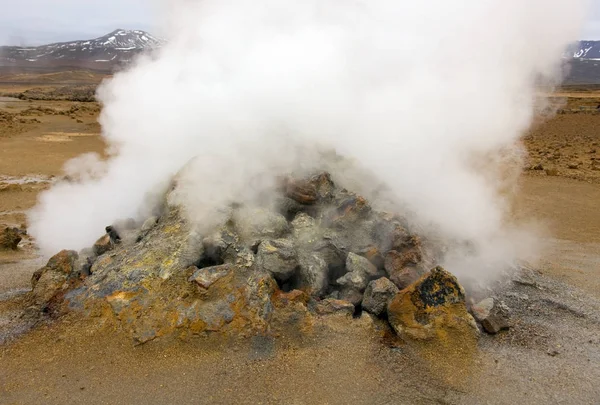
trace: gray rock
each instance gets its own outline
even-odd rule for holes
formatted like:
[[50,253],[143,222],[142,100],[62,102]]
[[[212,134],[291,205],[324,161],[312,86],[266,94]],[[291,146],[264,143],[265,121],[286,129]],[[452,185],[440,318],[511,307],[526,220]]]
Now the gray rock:
[[298,265],[298,261],[296,257],[296,252],[293,244],[290,240],[282,239],[276,239],[274,240],[263,240],[259,245],[256,259],[256,263],[259,268],[268,272],[274,276],[278,280],[282,282],[287,281],[294,273]]
[[75,261],[73,273],[75,277],[85,278],[91,274],[91,268],[96,258],[93,249],[89,248],[85,248],[80,251],[77,260]]
[[239,248],[238,243],[239,241],[237,235],[227,229],[222,229],[203,239],[202,243],[206,254],[209,258],[216,262],[221,262],[230,263],[234,262],[237,256]]
[[235,225],[236,231],[240,236],[242,240],[250,243],[258,239],[267,238],[275,239],[280,238],[289,232],[289,226],[286,218],[282,215],[265,209],[255,208],[242,208],[233,213],[233,218]]
[[349,253],[346,260],[346,268],[348,271],[345,275],[337,279],[337,284],[344,287],[355,289],[363,292],[369,281],[369,279],[376,276],[378,272],[376,267],[367,259],[353,253]]
[[348,271],[354,273],[363,273],[368,276],[373,277],[377,275],[378,271],[376,267],[366,258],[362,256],[358,255],[354,253],[349,253],[346,260],[346,267]]
[[487,298],[472,306],[471,311],[474,317],[481,325],[485,332],[492,334],[496,334],[501,331],[509,329],[509,321],[507,308],[492,298]]
[[495,299],[490,297],[483,300],[471,306],[471,312],[475,319],[480,322],[489,317],[494,307],[495,303]]
[[311,295],[320,297],[324,295],[328,286],[328,266],[325,260],[317,253],[301,253],[299,256],[299,287],[306,291]]
[[353,288],[349,287],[351,288],[343,288],[340,292],[340,299],[344,301],[346,301],[352,303],[352,305],[357,306],[361,305],[361,303],[363,299],[363,294],[357,289]]
[[362,307],[367,311],[375,315],[379,316],[385,312],[390,301],[399,291],[395,284],[385,277],[381,278],[370,282],[365,291],[362,302]]
[[207,289],[213,284],[220,279],[226,276],[233,270],[233,266],[227,264],[215,266],[199,269],[197,269],[189,279],[189,281],[194,282],[203,289]]

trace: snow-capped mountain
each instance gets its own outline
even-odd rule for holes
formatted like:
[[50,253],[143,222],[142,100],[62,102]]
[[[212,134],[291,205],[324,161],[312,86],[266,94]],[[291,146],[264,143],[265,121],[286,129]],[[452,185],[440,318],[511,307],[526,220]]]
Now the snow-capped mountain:
[[573,45],[568,49],[566,57],[577,59],[592,60],[600,60],[600,41],[591,41],[581,41]]
[[34,47],[26,47],[6,46],[0,47],[0,66],[35,67],[80,67],[104,70],[111,70],[115,67],[131,61],[134,56],[140,53],[158,48],[166,42],[144,31],[138,30],[128,30],[118,29],[104,36],[95,39],[56,43]]

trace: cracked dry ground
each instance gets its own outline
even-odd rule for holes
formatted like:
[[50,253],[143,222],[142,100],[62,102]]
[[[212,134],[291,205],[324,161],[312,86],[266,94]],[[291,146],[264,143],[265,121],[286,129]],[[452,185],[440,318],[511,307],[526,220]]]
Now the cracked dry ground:
[[[600,188],[590,155],[600,137],[596,132],[600,119],[598,115],[565,114],[537,128],[526,142],[537,164],[557,166],[558,176],[547,175],[545,171],[533,170],[522,176],[516,215],[540,220],[546,248],[537,269],[526,277],[510,282],[494,293],[511,309],[511,330],[495,336],[482,336],[476,356],[467,359],[440,352],[415,354],[411,348],[374,333],[367,318],[332,317],[316,326],[310,335],[284,334],[276,339],[256,338],[236,342],[213,338],[193,338],[187,341],[158,340],[136,347],[110,325],[99,328],[95,323],[72,317],[36,329],[0,346],[0,404],[224,403],[355,404],[481,404],[538,403],[597,404],[600,399],[600,237]],[[45,179],[59,174],[64,160],[87,151],[100,151],[103,146],[94,123],[95,113],[75,112],[76,118],[65,115],[47,115],[42,109],[35,122],[21,123],[0,138],[0,175],[13,179],[35,176]],[[20,292],[29,287],[30,275],[42,265],[27,237],[17,252],[3,252],[0,257],[0,330],[19,310]],[[0,223],[18,227],[26,220],[22,212],[34,204],[36,194],[48,184],[39,181],[0,191]],[[30,103],[4,99],[0,108],[13,114],[38,105],[57,110],[70,110],[72,103],[47,101]],[[580,168],[569,169],[567,159],[585,160]]]

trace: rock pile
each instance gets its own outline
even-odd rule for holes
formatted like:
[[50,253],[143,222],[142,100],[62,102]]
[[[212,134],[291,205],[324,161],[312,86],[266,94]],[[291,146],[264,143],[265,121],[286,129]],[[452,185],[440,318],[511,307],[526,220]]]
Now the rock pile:
[[242,336],[276,333],[279,328],[309,328],[314,317],[332,314],[360,314],[363,310],[383,320],[387,319],[398,334],[407,339],[432,339],[443,329],[472,336],[478,332],[473,319],[466,310],[463,290],[452,275],[437,266],[431,271],[435,261],[423,240],[412,232],[408,221],[403,217],[373,210],[365,198],[336,186],[327,172],[303,179],[287,178],[281,180],[277,203],[273,209],[236,205],[232,207],[228,222],[208,233],[201,233],[185,220],[180,206],[172,202],[169,193],[160,217],[149,218],[141,225],[133,221],[122,221],[106,228],[106,234],[92,247],[79,252],[63,251],[52,258],[33,278],[32,304],[42,312],[57,315],[70,311],[79,311],[89,316],[111,316],[130,333],[135,342],[142,343],[164,335],[191,336],[217,332]]

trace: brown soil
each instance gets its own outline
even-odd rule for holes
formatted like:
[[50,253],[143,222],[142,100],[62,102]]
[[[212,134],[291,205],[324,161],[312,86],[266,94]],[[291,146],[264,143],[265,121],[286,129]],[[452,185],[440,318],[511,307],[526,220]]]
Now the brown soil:
[[[284,336],[274,340],[260,338],[237,342],[223,342],[219,337],[201,338],[187,342],[159,340],[136,348],[109,323],[99,328],[95,320],[84,320],[71,317],[36,329],[13,342],[0,346],[0,404],[224,403],[355,404],[554,403],[593,404],[600,398],[600,327],[596,320],[558,315],[555,322],[540,321],[536,328],[515,325],[514,332],[497,337],[483,337],[479,355],[468,363],[449,363],[443,352],[431,364],[419,357],[413,350],[373,331],[366,316],[358,320],[335,318],[316,326],[312,334],[305,336]],[[546,248],[540,268],[544,275],[576,288],[563,287],[563,294],[593,305],[600,296],[600,194],[600,171],[591,170],[592,157],[600,157],[600,151],[591,153],[599,139],[600,114],[561,114],[535,128],[525,142],[532,155],[532,164],[557,169],[557,176],[548,176],[544,170],[530,170],[522,178],[517,206],[518,216],[537,219],[543,226]],[[70,110],[77,103],[64,101],[42,101],[0,100],[0,111],[38,119],[21,130],[2,129],[7,136],[0,136],[0,224],[18,225],[25,222],[24,212],[35,204],[37,193],[47,187],[52,176],[60,176],[63,162],[84,152],[104,150],[94,110]],[[3,323],[21,314],[19,289],[27,289],[32,272],[42,264],[27,243],[19,252],[0,252],[0,339]],[[560,284],[548,284],[543,290],[524,291],[532,297],[540,291],[559,291]],[[16,186],[11,184],[27,177],[49,181],[36,181]],[[576,170],[567,168],[573,162],[582,162]],[[531,299],[531,308],[542,302]],[[66,116],[55,111],[71,111]]]

